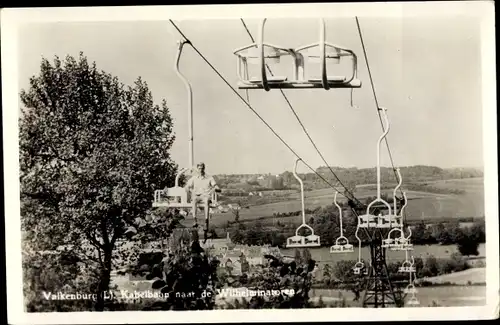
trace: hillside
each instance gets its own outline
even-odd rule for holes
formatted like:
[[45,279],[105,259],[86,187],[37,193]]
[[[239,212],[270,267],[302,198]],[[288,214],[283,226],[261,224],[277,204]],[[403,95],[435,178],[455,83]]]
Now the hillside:
[[[218,182],[227,192],[232,194],[274,190],[297,189],[299,184],[291,171],[286,171],[278,175],[261,174],[221,175],[214,175]],[[438,167],[428,166],[411,166],[409,167],[400,167],[400,171],[403,179],[404,184],[410,184],[419,185],[424,182],[440,181],[445,180],[474,178],[483,177],[483,173],[480,169],[464,168],[457,168],[443,169]],[[353,168],[349,168],[331,167],[331,168],[344,185],[350,188],[358,187],[364,185],[376,183],[376,168],[367,168],[363,169]],[[303,181],[305,190],[321,189],[327,188],[328,184],[315,174],[315,173],[298,174]],[[393,183],[397,183],[393,168],[381,167],[381,184]],[[337,180],[328,167],[320,167],[315,171],[331,184],[337,184]]]
[[[483,178],[468,178],[466,179],[440,180],[420,184],[420,190],[407,190],[406,182],[401,189],[407,193],[408,201],[406,212],[409,220],[447,218],[472,217],[476,218],[484,216],[484,199]],[[291,213],[301,210],[300,191],[286,191],[280,196],[275,192],[268,198],[264,192],[262,197],[251,196],[238,197],[240,203],[246,207],[239,211],[239,221],[262,219],[267,219],[271,222],[276,222],[273,218],[273,214],[282,213]],[[305,209],[312,210],[333,204],[334,192],[330,189],[305,191]],[[376,188],[368,184],[368,186],[359,186],[354,193],[358,200],[376,196]],[[229,212],[214,214],[212,225],[221,225],[228,221],[234,220],[234,213]],[[222,195],[221,201],[235,202],[235,197]],[[381,190],[391,197],[395,184],[388,189]],[[338,202],[344,202],[345,198],[339,195]],[[289,217],[299,221],[300,217]],[[266,204],[266,200],[272,201]]]

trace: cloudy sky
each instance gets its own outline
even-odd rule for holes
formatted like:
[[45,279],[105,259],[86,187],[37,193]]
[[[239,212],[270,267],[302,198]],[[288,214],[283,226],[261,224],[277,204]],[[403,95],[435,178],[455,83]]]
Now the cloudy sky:
[[[388,138],[395,166],[432,165],[443,167],[481,167],[483,163],[482,134],[481,69],[480,28],[479,19],[465,16],[449,17],[359,18],[380,106],[387,107],[391,126]],[[173,115],[177,140],[172,151],[173,158],[182,166],[188,165],[187,110],[186,90],[174,70],[176,43],[181,37],[167,20],[160,21],[86,22],[63,22],[24,25],[18,32],[19,88],[28,88],[30,77],[38,73],[41,58],[76,56],[81,51],[100,68],[117,76],[124,84],[131,84],[140,75],[149,85],[157,104],[166,99]],[[181,62],[181,70],[192,84],[194,103],[194,131],[195,161],[205,161],[208,173],[278,173],[293,168],[295,157],[190,47],[185,47]],[[286,95],[328,163],[333,166],[352,167],[373,167],[376,163],[376,144],[381,131],[355,18],[326,18],[326,41],[352,49],[359,57],[359,75],[364,87],[354,90],[354,102],[359,108],[350,108],[350,91],[346,89],[285,90]],[[237,83],[235,49],[252,43],[239,19],[175,20],[180,29],[234,87]],[[308,139],[279,91],[250,90],[249,95],[251,105],[300,156],[314,168],[325,165]],[[294,48],[318,41],[319,26],[317,18],[289,19],[276,18],[267,20],[265,42],[289,48]],[[256,38],[258,31],[259,19],[244,19],[250,31]],[[390,166],[385,144],[382,148],[382,165]],[[288,68],[271,65],[272,70],[285,73]],[[299,171],[308,171],[304,166]]]

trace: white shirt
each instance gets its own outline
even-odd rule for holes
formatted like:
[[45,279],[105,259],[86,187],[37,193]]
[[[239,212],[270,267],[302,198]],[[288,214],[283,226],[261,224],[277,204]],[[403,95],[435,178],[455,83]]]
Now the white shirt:
[[195,195],[200,195],[209,194],[212,189],[216,184],[215,179],[211,176],[205,174],[204,176],[198,174],[191,177],[188,181],[186,187],[192,190]]

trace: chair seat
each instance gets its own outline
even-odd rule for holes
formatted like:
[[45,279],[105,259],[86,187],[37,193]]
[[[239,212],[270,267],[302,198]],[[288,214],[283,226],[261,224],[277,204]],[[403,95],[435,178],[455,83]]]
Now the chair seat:
[[[170,202],[167,201],[163,202],[155,202],[153,203],[153,207],[157,207],[174,208],[188,208],[186,209],[192,208],[192,204],[188,202],[189,203],[181,202],[183,203],[175,202]],[[218,205],[209,204],[209,208],[210,208],[214,209],[218,207]],[[197,207],[202,209],[204,208],[202,204],[198,204]]]
[[190,208],[193,206],[189,203],[185,203],[173,202],[164,201],[166,202],[155,202],[153,203],[153,207],[158,207],[175,208]]

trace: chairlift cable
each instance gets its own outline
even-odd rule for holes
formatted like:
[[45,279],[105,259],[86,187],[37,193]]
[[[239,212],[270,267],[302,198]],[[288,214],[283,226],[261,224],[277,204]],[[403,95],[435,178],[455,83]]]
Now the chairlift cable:
[[273,133],[277,137],[297,158],[301,159],[304,164],[319,177],[332,188],[335,189],[335,187],[316,171],[299,156],[290,146],[286,141],[281,138],[277,133],[255,110],[231,85],[221,74],[192,43],[179,28],[170,18],[169,20],[171,23],[186,41],[186,43],[190,45],[197,53],[214,71],[226,84],[245,104]]
[[[282,88],[279,89],[282,95],[301,126],[304,132],[305,133],[325,164],[329,169],[338,182],[345,190],[351,197],[351,199],[355,200],[359,203],[361,203],[346,187],[335,173],[322,154],[311,137],[308,132],[292,105]],[[244,27],[252,42],[256,42],[255,41],[245,22],[243,18],[240,19]],[[271,69],[268,64],[265,65],[271,76],[275,76],[274,75]]]
[[[374,84],[369,63],[365,46],[359,21],[358,17],[357,16],[355,17],[358,30],[363,51],[365,60],[367,67],[368,72],[372,90],[376,106],[377,111],[383,131],[384,131],[384,127],[381,115],[380,114],[380,108],[376,93]],[[397,181],[398,181],[398,176],[397,176],[392,156],[387,138],[385,138],[385,141],[388,151],[392,167],[393,167],[393,171]],[[400,188],[400,192],[402,195],[402,191]]]

